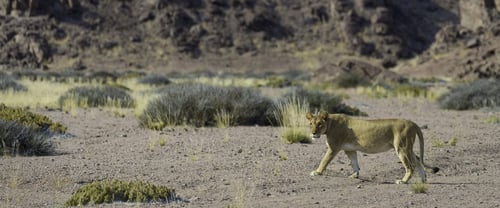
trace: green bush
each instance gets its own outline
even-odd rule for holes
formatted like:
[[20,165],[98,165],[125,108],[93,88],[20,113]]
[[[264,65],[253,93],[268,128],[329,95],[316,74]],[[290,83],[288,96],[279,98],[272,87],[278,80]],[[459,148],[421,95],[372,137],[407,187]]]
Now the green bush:
[[162,75],[151,74],[143,77],[137,80],[139,81],[136,81],[140,84],[145,84],[149,85],[158,86],[167,85],[171,83],[171,81],[166,77]]
[[2,155],[11,155],[13,156],[17,154],[29,156],[37,156],[50,155],[55,152],[54,147],[48,136],[47,132],[41,132],[34,129],[13,121],[7,121],[0,119],[0,151]]
[[141,203],[160,202],[168,202],[176,200],[175,190],[162,186],[158,186],[138,181],[139,182],[128,182],[116,180],[110,181],[98,181],[82,186],[65,204],[65,206],[76,206],[93,205],[105,203],[122,202],[137,202]]
[[272,112],[273,102],[268,98],[262,95],[256,89],[237,87],[221,87],[198,84],[181,84],[179,85],[172,85],[159,90],[159,97],[149,102],[146,107],[143,113],[139,118],[141,125],[152,129],[160,129],[168,125],[182,125],[184,124],[198,126],[215,126],[217,114],[223,110],[231,117],[234,125],[269,125]]
[[27,88],[24,86],[16,82],[13,78],[8,75],[4,73],[0,73],[0,91],[12,90],[15,91],[27,91]]
[[454,88],[447,93],[440,97],[438,100],[441,108],[447,109],[460,110],[477,109],[487,107],[500,107],[500,79],[479,79],[469,84],[465,84]]
[[348,115],[366,116],[367,114],[354,107],[351,107],[343,103],[342,102],[342,98],[338,96],[331,94],[322,92],[315,90],[308,90],[301,88],[294,88],[288,92],[284,94],[283,99],[279,102],[286,102],[290,100],[295,98],[307,102],[309,105],[309,109],[311,113],[317,110],[322,110],[326,111],[330,113],[340,113]]
[[76,103],[78,107],[100,107],[104,106],[115,107],[134,107],[135,103],[132,97],[128,94],[127,90],[121,87],[113,86],[94,87],[86,86],[81,87],[76,87],[69,90],[65,93],[59,98],[59,105],[64,108],[67,103]]
[[22,108],[14,108],[8,107],[4,104],[0,104],[0,119],[7,121],[13,121],[24,125],[32,128],[37,131],[43,132],[49,130],[53,132],[63,133],[68,129],[58,122],[54,123],[52,120],[45,116],[31,112]]

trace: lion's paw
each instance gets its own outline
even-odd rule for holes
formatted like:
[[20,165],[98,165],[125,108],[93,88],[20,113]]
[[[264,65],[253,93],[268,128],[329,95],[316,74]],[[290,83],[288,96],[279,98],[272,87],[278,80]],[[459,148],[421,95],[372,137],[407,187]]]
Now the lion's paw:
[[399,184],[407,184],[407,182],[402,180],[396,180],[396,182],[394,183]]
[[357,179],[359,178],[359,172],[355,172],[349,176],[350,178]]
[[316,171],[312,171],[310,174],[310,176],[318,176],[323,174],[321,173]]

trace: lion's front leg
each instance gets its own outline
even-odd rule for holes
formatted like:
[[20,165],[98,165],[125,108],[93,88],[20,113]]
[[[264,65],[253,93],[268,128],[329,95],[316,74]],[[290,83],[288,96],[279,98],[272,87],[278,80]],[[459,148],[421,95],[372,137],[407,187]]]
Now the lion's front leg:
[[339,151],[338,149],[332,150],[329,145],[326,153],[325,154],[321,161],[319,166],[316,170],[311,172],[310,175],[313,176],[322,175],[323,172],[334,157]]
[[359,178],[359,172],[360,170],[357,158],[357,152],[355,151],[345,151],[346,155],[347,155],[351,162],[351,165],[353,169],[353,172],[351,176],[349,177],[354,178]]

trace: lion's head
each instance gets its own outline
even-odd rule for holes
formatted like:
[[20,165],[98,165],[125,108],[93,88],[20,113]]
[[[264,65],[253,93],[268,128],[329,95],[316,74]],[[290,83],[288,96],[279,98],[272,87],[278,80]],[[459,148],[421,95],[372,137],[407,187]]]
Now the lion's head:
[[318,114],[314,115],[310,113],[308,113],[307,112],[306,117],[310,122],[310,129],[312,136],[312,138],[313,140],[318,138],[322,135],[320,134],[326,134],[327,128],[327,124],[326,122],[328,117],[328,113],[323,111]]

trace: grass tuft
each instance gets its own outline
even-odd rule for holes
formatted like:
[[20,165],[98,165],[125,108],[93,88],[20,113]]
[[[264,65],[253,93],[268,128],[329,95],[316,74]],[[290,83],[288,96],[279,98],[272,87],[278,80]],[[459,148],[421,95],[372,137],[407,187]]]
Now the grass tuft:
[[233,125],[234,121],[234,116],[229,112],[223,109],[221,110],[217,110],[216,114],[215,115],[216,126],[219,128],[226,128]]
[[[301,88],[294,88],[283,95],[285,101],[289,101],[295,99],[297,99],[308,103],[309,112],[313,112],[317,110],[322,110],[326,111],[330,113],[340,113],[348,115],[361,116],[366,116],[367,114],[363,112],[356,108],[347,105],[342,102],[342,98],[333,94],[326,93],[315,90],[308,90]],[[304,116],[305,114],[301,115]]]
[[292,97],[293,98],[280,102],[278,102],[275,107],[274,114],[278,123],[281,128],[282,136],[283,140],[287,143],[310,143],[311,139],[308,133],[308,128],[307,130],[308,123],[305,118],[305,114],[309,111],[309,104],[306,102],[298,98]]
[[457,137],[453,137],[448,141],[450,142],[448,142],[450,146],[456,146],[458,142],[458,138]]

